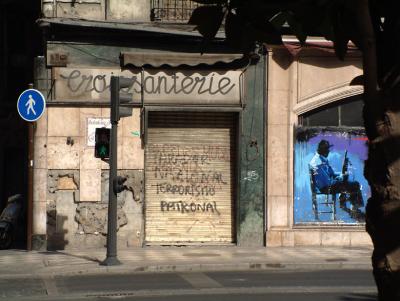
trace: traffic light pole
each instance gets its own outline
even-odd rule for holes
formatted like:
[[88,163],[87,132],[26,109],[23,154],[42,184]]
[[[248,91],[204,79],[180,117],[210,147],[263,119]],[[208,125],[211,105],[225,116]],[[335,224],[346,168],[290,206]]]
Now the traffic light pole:
[[111,76],[110,90],[111,96],[110,120],[112,125],[111,129],[109,163],[110,172],[109,177],[109,194],[108,217],[107,242],[107,255],[105,260],[100,264],[108,266],[121,264],[117,257],[117,193],[121,192],[127,188],[123,184],[126,178],[120,177],[117,176],[117,136],[118,122],[121,117],[127,117],[132,115],[132,107],[120,107],[120,103],[129,103],[132,99],[132,94],[124,92],[125,91],[120,92],[121,89],[128,88],[133,85],[133,79],[125,78],[121,76]]
[[102,263],[102,265],[108,266],[121,264],[117,257],[117,193],[114,188],[114,180],[117,176],[117,148],[118,118],[115,118],[115,113],[119,105],[119,101],[117,93],[119,93],[119,79],[112,77],[110,90],[111,94],[111,109],[110,116],[111,126],[110,145],[109,168],[109,193],[108,216],[107,241],[107,252],[106,259]]
[[110,142],[110,151],[109,166],[110,170],[109,175],[109,193],[108,216],[107,241],[107,253],[106,258],[101,264],[108,266],[121,264],[117,257],[117,195],[114,190],[113,183],[113,179],[115,179],[117,175],[117,136],[118,122],[112,122]]

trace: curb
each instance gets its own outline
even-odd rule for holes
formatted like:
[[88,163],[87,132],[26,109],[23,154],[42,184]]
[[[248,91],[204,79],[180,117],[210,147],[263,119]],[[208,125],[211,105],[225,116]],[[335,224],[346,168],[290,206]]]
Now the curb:
[[245,263],[225,264],[204,263],[198,264],[184,264],[180,265],[168,264],[146,265],[123,265],[111,267],[106,267],[97,265],[85,268],[79,267],[58,266],[54,267],[49,266],[38,268],[31,273],[0,273],[0,279],[10,279],[39,277],[69,276],[84,275],[117,274],[151,273],[160,272],[164,273],[181,272],[218,272],[241,271],[280,271],[301,270],[305,271],[318,270],[337,270],[341,269],[352,270],[372,270],[371,264],[364,262],[353,263],[345,262],[331,262],[309,263],[282,263],[260,262],[249,262]]

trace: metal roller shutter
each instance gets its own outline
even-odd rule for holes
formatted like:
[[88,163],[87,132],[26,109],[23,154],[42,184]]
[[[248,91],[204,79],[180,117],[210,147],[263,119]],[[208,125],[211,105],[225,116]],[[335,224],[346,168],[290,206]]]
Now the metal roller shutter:
[[146,153],[145,182],[145,195],[146,243],[232,243],[234,239],[233,207],[235,192],[235,164],[236,137],[235,115],[227,113],[171,112],[150,112],[148,124]]

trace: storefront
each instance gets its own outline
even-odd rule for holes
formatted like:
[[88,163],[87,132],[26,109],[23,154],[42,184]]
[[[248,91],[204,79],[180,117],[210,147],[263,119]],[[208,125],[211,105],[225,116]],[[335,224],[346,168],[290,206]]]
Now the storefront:
[[[171,46],[171,41],[163,34],[163,41],[158,44],[158,49],[149,46],[145,38],[135,40],[140,46],[134,47],[65,41],[48,41],[46,60],[41,72],[42,80],[47,81],[48,111],[35,144],[43,175],[46,180],[46,202],[38,211],[46,210],[47,224],[35,220],[47,237],[47,248],[62,248],[104,245],[108,196],[108,164],[94,158],[93,137],[95,127],[109,126],[109,85],[111,74],[133,78],[134,84],[128,89],[133,95],[133,116],[120,120],[118,134],[118,172],[128,178],[127,184],[132,190],[121,193],[118,198],[118,241],[122,246],[210,244],[264,245],[264,179],[263,152],[264,146],[263,127],[265,62],[262,52],[258,57],[251,58],[227,51],[223,47],[214,45],[214,52],[201,54],[196,51],[201,38],[180,37],[177,45]],[[59,24],[51,24],[55,30]],[[183,52],[179,49],[191,50]]]
[[[362,103],[363,86],[351,84],[353,79],[362,74],[362,61],[360,53],[351,46],[345,61],[337,60],[331,43],[317,38],[302,48],[294,43],[290,47],[297,52],[294,56],[283,47],[270,47],[268,70],[268,147],[267,151],[268,179],[267,201],[268,211],[267,246],[327,245],[354,246],[370,246],[371,242],[365,230],[365,207],[371,192],[363,173],[364,161],[367,157],[367,140],[363,126],[362,113]],[[321,172],[322,165],[330,174]]]
[[145,193],[146,203],[145,216],[146,242],[153,243],[186,243],[197,242],[220,243],[235,243],[235,226],[234,222],[236,190],[237,114],[234,113],[212,112],[153,111],[149,113],[145,161]]
[[[134,75],[138,76],[137,85],[132,87],[132,91],[142,96],[143,110],[144,173],[145,193],[144,217],[145,237],[145,244],[171,244],[216,243],[228,244],[236,242],[235,210],[237,197],[237,150],[239,113],[242,109],[244,72],[240,67],[238,70],[226,69],[215,70],[212,66],[218,63],[244,59],[241,55],[202,55],[186,53],[161,55],[152,54],[122,53],[123,68],[129,68]],[[139,75],[136,68],[151,64],[151,68],[147,68]],[[143,93],[139,94],[140,87],[139,83],[143,84]],[[184,65],[193,67],[185,69]]]

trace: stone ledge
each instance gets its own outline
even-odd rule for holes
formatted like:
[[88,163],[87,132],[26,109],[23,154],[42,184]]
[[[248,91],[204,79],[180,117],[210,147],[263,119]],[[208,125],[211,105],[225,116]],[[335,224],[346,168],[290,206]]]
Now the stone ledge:
[[334,246],[357,247],[366,247],[364,246],[372,247],[372,242],[367,232],[356,229],[352,231],[349,229],[338,230],[332,229],[320,229],[313,228],[309,229],[287,229],[289,230],[281,229],[271,229],[266,232],[266,243],[267,247],[300,246]]

